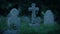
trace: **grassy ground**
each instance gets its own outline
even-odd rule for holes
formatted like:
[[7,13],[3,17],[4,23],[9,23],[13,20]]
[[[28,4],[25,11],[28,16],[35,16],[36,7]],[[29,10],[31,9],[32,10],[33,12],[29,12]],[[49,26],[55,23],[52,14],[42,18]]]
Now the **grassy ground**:
[[[39,30],[34,28],[29,27],[28,22],[26,22],[22,21],[21,24],[20,30],[20,34],[60,34],[60,29],[58,28],[60,28],[58,24],[52,25],[54,26],[48,25],[50,26],[46,26],[43,24],[41,24]],[[6,30],[7,29],[7,25],[6,18],[5,18],[1,20],[0,23],[0,30]]]
[[[54,31],[57,30],[59,33],[58,29],[59,31],[59,25],[56,24],[52,26],[50,25],[46,26],[43,24],[40,25],[40,29],[38,30],[34,28],[30,28],[27,23],[23,23],[21,26],[21,33],[24,34],[47,34],[52,33],[50,34],[55,34],[58,33]],[[55,32],[56,33],[54,33],[54,32]]]

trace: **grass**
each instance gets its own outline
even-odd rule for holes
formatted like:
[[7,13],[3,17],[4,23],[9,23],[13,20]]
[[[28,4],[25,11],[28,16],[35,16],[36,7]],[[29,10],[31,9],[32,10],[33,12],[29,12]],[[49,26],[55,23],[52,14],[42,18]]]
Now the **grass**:
[[[41,24],[39,29],[37,29],[29,27],[28,23],[29,24],[30,23],[22,21],[21,24],[20,30],[20,34],[55,34],[59,33],[60,30],[58,29],[60,28],[58,24],[52,25],[54,26],[50,25],[46,26],[43,24]],[[1,22],[0,20],[0,30],[6,30],[7,29],[7,25],[6,18],[4,18],[4,20],[3,18]],[[59,32],[56,32],[57,31]]]
[[0,30],[6,30],[7,29],[7,25],[6,18],[2,18],[4,19],[0,18],[2,19],[0,22]]
[[[34,28],[29,27],[28,23],[23,22],[21,26],[21,33],[24,34],[48,34],[49,32],[52,34],[54,33],[55,30],[59,30],[59,25],[58,24],[52,25],[47,25],[49,26],[42,24],[40,25],[40,29],[38,30]],[[51,33],[52,31],[53,33]]]

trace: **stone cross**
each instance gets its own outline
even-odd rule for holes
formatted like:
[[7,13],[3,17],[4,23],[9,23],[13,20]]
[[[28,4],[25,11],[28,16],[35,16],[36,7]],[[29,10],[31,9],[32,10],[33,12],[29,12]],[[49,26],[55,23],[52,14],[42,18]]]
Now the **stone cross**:
[[36,15],[37,12],[38,14],[39,8],[35,6],[37,5],[34,3],[31,4],[32,7],[29,7],[28,10],[31,11],[32,11],[32,24],[35,19]]

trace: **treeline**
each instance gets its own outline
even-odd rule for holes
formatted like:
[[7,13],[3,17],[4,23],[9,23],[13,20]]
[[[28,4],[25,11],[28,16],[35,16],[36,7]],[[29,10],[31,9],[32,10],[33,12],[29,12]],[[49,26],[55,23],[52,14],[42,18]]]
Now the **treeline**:
[[[51,9],[54,14],[56,18],[55,20],[59,22],[60,22],[60,0],[7,0],[9,1],[5,0],[0,0],[0,15],[7,16],[5,15],[9,15],[8,14],[13,7],[14,9],[14,7],[18,9],[20,7],[22,11],[21,15],[28,15],[29,14],[28,9],[29,6],[30,8],[31,4],[32,3],[36,3],[36,6],[40,8],[38,15],[39,16],[41,16],[41,11],[44,11],[49,8],[50,9]],[[28,12],[28,13],[27,14],[27,12]]]

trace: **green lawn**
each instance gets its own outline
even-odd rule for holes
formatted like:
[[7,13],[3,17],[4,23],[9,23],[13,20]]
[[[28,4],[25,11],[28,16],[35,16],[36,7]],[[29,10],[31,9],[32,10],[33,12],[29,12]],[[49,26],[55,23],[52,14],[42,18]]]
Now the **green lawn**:
[[[59,28],[60,28],[58,24],[52,25],[54,26],[48,25],[50,26],[46,26],[43,24],[41,24],[39,30],[38,30],[34,28],[29,27],[28,22],[26,22],[22,21],[21,24],[20,30],[21,32],[19,33],[24,34],[57,34],[58,33],[59,34],[60,32]],[[0,30],[6,30],[7,28],[7,22],[5,18],[4,20],[0,21]]]

